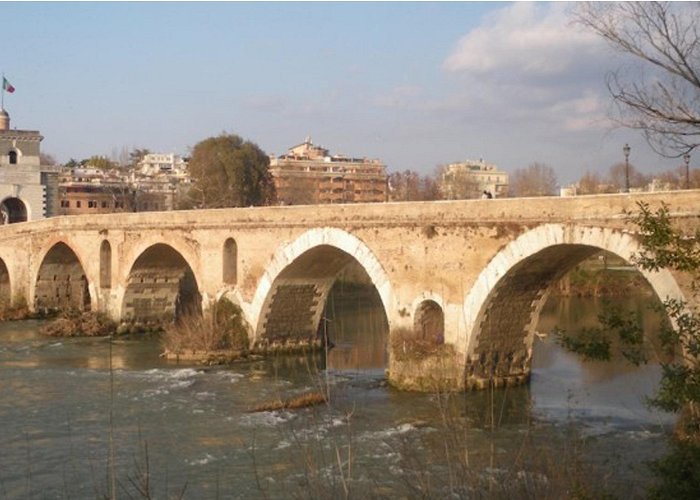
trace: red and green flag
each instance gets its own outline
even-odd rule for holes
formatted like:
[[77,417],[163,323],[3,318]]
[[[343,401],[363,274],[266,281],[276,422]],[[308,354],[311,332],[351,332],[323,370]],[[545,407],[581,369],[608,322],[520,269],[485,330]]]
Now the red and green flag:
[[5,77],[3,77],[3,90],[7,91],[8,93],[12,93],[16,90],[15,89]]

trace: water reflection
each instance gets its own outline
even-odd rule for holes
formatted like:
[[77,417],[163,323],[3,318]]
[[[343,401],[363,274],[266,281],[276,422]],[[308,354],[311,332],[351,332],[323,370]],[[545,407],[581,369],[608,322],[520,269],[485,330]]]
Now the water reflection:
[[333,345],[328,354],[327,363],[330,369],[339,370],[372,371],[380,374],[386,366],[388,360],[387,355],[388,324],[382,303],[378,293],[373,285],[346,283],[338,280],[331,291],[324,310],[325,326],[328,337]]
[[[625,421],[646,422],[669,426],[673,421],[674,416],[649,409],[644,398],[652,395],[657,387],[661,376],[661,370],[658,361],[661,356],[658,339],[659,324],[663,319],[653,308],[657,301],[645,294],[614,299],[610,302],[595,298],[559,297],[551,298],[542,310],[537,330],[547,336],[543,339],[536,337],[534,348],[531,386],[534,406],[550,417],[562,418],[573,413]],[[546,335],[557,327],[575,335],[581,328],[598,326],[598,317],[603,307],[616,306],[626,311],[633,311],[641,321],[648,347],[650,361],[647,365],[635,366],[618,354],[610,362],[596,361],[584,361],[581,357],[563,350],[556,342],[554,335]]]

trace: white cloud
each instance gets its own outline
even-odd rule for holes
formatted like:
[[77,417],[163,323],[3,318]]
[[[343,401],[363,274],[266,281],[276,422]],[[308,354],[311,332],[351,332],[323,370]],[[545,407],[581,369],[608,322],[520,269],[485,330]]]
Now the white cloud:
[[559,117],[563,120],[563,125],[565,130],[575,132],[596,129],[604,129],[610,127],[610,122],[606,115],[606,105],[604,100],[598,95],[587,90],[582,97],[576,98],[555,103],[549,110],[549,114],[554,118]]
[[478,97],[481,115],[485,117],[502,117],[508,124],[578,133],[588,130],[597,131],[610,125],[605,116],[605,103],[608,99],[604,85],[604,74],[612,68],[611,52],[598,36],[573,23],[569,4],[551,3],[516,3],[493,12],[484,18],[481,24],[462,37],[442,65],[447,74],[460,81],[465,93]]
[[583,65],[587,66],[601,55],[604,45],[597,36],[571,23],[567,4],[516,3],[486,17],[482,24],[460,39],[455,49],[444,62],[444,69],[453,72],[465,71],[475,76],[498,77],[512,80],[516,78],[537,78],[562,76]]

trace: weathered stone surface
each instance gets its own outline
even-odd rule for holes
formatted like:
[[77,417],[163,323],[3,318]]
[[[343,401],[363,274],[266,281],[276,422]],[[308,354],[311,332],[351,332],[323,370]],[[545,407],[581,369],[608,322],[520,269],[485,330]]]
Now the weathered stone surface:
[[[131,317],[139,321],[160,315],[171,317],[193,306],[206,306],[224,294],[236,298],[250,327],[252,343],[299,341],[316,333],[326,298],[335,279],[350,262],[358,263],[377,290],[387,316],[390,333],[414,329],[420,305],[432,300],[444,316],[444,345],[455,354],[442,356],[439,361],[403,359],[390,351],[390,377],[394,380],[451,378],[455,387],[513,383],[528,379],[534,326],[551,284],[578,261],[601,248],[628,260],[640,249],[624,212],[634,212],[640,200],[654,208],[665,202],[670,206],[674,220],[688,228],[700,228],[700,190],[674,192],[555,198],[480,200],[446,202],[276,207],[63,217],[0,227],[0,275],[0,296],[11,297],[12,304],[66,308],[82,303],[85,309],[104,312],[116,320]],[[665,271],[643,274],[660,297],[690,298],[687,277]],[[73,253],[55,251],[57,245]]]

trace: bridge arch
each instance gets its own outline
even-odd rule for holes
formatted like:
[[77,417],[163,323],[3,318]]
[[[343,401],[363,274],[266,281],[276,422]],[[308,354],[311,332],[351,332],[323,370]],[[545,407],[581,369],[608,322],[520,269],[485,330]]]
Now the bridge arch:
[[140,321],[153,321],[172,320],[184,314],[201,314],[202,299],[195,273],[185,257],[174,247],[164,243],[155,243],[142,250],[130,266],[124,281],[124,293],[122,301],[122,319]]
[[[463,307],[465,330],[469,335],[457,347],[467,354],[467,384],[482,385],[484,380],[490,379],[505,383],[524,381],[529,374],[534,333],[541,310],[546,301],[551,285],[555,283],[577,264],[601,250],[606,250],[630,262],[633,256],[641,251],[640,243],[632,234],[618,230],[575,225],[547,224],[530,230],[511,242],[494,257],[480,274],[465,300]],[[683,294],[677,282],[668,270],[653,272],[638,269],[661,299],[672,298],[683,299]]]
[[278,322],[280,309],[274,304],[278,301],[298,301],[296,306],[290,306],[298,312],[304,310],[303,319],[299,316],[295,321],[304,321],[303,330],[311,335],[315,335],[327,296],[337,276],[347,264],[354,260],[360,265],[377,291],[388,320],[393,298],[393,293],[390,281],[382,265],[363,241],[348,232],[337,228],[323,227],[307,231],[288,244],[277,249],[258,284],[250,309],[249,317],[256,326],[254,340],[259,340],[269,334],[272,326],[267,324],[268,318]]
[[0,204],[0,223],[5,224],[11,224],[19,222],[25,222],[30,220],[30,212],[28,204],[18,197],[6,197]]
[[81,259],[69,244],[63,241],[53,243],[45,253],[38,270],[34,284],[34,309],[38,311],[47,310],[60,310],[73,309],[82,311],[91,310],[91,302],[90,283]]

